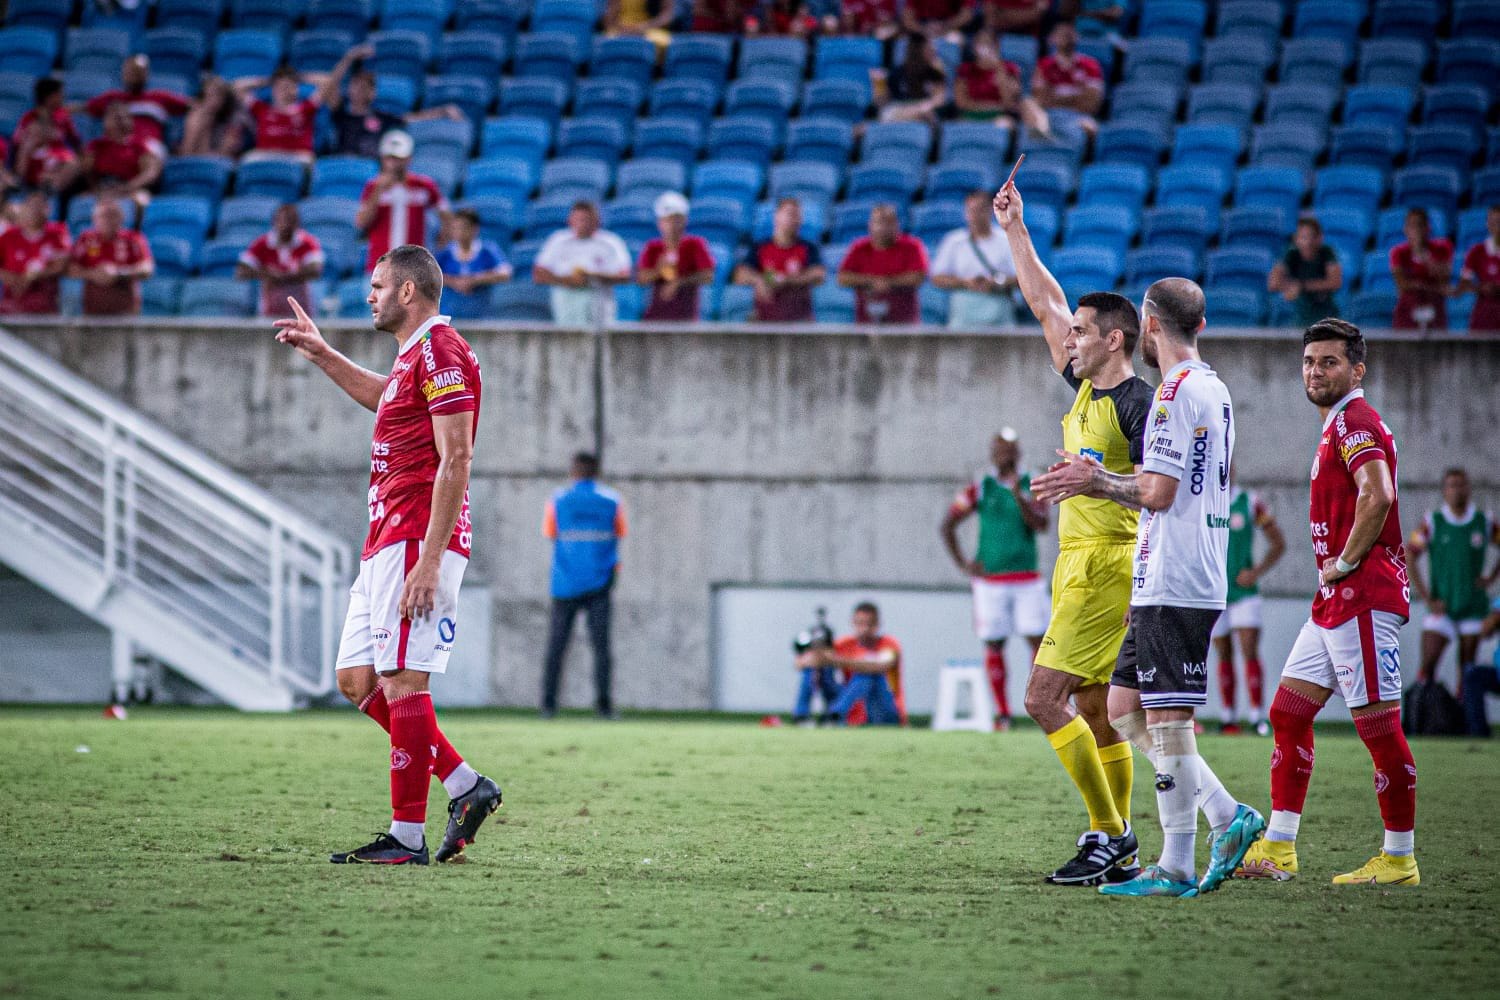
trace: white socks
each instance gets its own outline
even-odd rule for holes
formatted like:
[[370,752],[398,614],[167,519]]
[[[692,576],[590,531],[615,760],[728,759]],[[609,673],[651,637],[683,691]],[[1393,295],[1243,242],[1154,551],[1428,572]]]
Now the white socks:
[[390,827],[389,834],[404,846],[414,851],[420,850],[425,842],[424,829],[424,824],[411,822],[406,822],[393,820]]
[[477,783],[479,777],[478,772],[465,762],[460,762],[450,775],[446,778],[442,779],[442,783],[450,799],[456,798],[472,790]]
[[1200,778],[1195,737],[1191,720],[1156,723],[1147,727],[1153,741],[1158,806],[1164,837],[1163,849],[1159,864],[1172,877],[1190,880],[1195,878],[1196,801]]
[[1402,831],[1401,832],[1386,830],[1384,836],[1384,843],[1383,850],[1385,854],[1396,856],[1408,856],[1414,854],[1414,830]]
[[1300,813],[1273,809],[1268,820],[1268,824],[1265,837],[1268,841],[1279,842],[1295,842],[1300,826]]
[[[1196,740],[1193,736],[1192,751],[1197,758],[1198,770],[1197,806],[1202,809],[1214,833],[1222,833],[1232,821],[1237,811],[1238,803],[1227,792],[1221,782],[1201,757],[1196,754]],[[1120,735],[1129,741],[1155,764],[1157,757],[1157,751],[1153,735],[1148,729],[1145,710],[1136,710],[1112,721],[1112,725]],[[1192,735],[1192,722],[1188,721],[1189,735]]]

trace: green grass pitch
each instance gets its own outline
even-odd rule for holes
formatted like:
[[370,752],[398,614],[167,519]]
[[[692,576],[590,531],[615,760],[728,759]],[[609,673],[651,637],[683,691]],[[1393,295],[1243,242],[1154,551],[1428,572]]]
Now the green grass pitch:
[[[1493,745],[1458,740],[1418,742],[1420,889],[1332,888],[1329,876],[1362,863],[1379,847],[1380,827],[1367,754],[1350,732],[1322,732],[1300,848],[1303,877],[1290,884],[1233,882],[1202,900],[1116,900],[1042,884],[1041,875],[1070,856],[1084,813],[1056,760],[1035,728],[995,736],[904,731],[766,730],[738,721],[561,719],[550,724],[506,713],[447,713],[443,723],[459,750],[503,785],[506,801],[461,865],[376,869],[328,865],[326,852],[362,844],[388,817],[384,734],[351,711],[254,718],[225,711],[141,710],[119,723],[82,710],[0,710],[7,750],[0,821],[0,997],[345,998],[640,998],[1306,997],[1493,997],[1500,981],[1500,887],[1492,844],[1499,824],[1500,754]],[[1266,809],[1268,739],[1204,737],[1201,747],[1232,792]],[[1148,773],[1137,756],[1136,820],[1148,858],[1161,843]],[[428,841],[440,839],[446,799],[435,782]]]

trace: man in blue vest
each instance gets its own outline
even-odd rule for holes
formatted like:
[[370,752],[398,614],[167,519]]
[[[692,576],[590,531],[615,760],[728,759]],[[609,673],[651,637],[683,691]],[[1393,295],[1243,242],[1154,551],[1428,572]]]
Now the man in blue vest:
[[615,719],[611,696],[611,657],[609,639],[612,588],[618,564],[618,540],[626,535],[626,519],[619,494],[596,483],[600,463],[594,454],[579,451],[572,459],[572,486],[557,491],[545,507],[543,534],[554,543],[551,583],[552,608],[544,671],[541,714],[544,719],[555,716],[563,659],[578,611],[586,611],[587,630],[594,657],[597,713],[600,718]]

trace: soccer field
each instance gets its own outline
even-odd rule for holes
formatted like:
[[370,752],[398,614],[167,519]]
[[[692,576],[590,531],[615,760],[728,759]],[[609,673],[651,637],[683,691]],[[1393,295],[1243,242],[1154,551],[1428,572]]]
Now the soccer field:
[[[328,865],[326,852],[363,844],[388,818],[384,734],[351,711],[260,717],[222,711],[138,710],[123,724],[83,710],[0,710],[12,757],[3,782],[0,997],[433,997],[935,997],[1026,996],[1195,997],[1493,996],[1500,977],[1500,895],[1486,838],[1499,825],[1496,746],[1459,740],[1418,742],[1420,888],[1402,891],[1330,887],[1328,877],[1365,861],[1381,843],[1369,758],[1352,733],[1323,732],[1300,847],[1302,878],[1289,884],[1233,882],[1202,900],[1128,900],[1043,885],[1041,875],[1070,856],[1084,813],[1043,738],[1032,727],[993,736],[905,731],[764,730],[741,722],[538,720],[496,713],[443,715],[454,743],[505,788],[506,801],[461,865],[383,869]],[[1266,809],[1268,739],[1204,737],[1203,750],[1233,792]],[[1137,756],[1135,809],[1144,852],[1153,858],[1161,840],[1148,772]],[[434,782],[428,842],[441,838],[444,796]]]

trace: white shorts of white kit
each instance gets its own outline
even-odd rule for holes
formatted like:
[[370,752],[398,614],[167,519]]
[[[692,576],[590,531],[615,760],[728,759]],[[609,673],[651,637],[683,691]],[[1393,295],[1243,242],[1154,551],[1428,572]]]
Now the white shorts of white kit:
[[1303,680],[1339,692],[1350,709],[1376,702],[1399,701],[1403,690],[1398,634],[1406,619],[1396,614],[1380,611],[1367,611],[1333,628],[1320,627],[1310,620],[1304,624],[1290,652],[1281,676]]
[[1422,627],[1423,631],[1437,633],[1452,642],[1461,636],[1479,636],[1482,630],[1483,619],[1467,619],[1456,622],[1450,617],[1446,615],[1427,614],[1424,618]]
[[1260,629],[1262,625],[1262,613],[1263,601],[1261,595],[1255,594],[1246,597],[1227,606],[1214,625],[1211,636],[1215,639],[1227,636],[1234,630],[1245,629]]
[[983,642],[1002,640],[1014,635],[1043,636],[1048,629],[1050,618],[1050,598],[1045,581],[1039,576],[1035,579],[1012,581],[997,581],[975,578],[971,580],[976,634]]
[[407,576],[418,560],[423,542],[412,540],[389,544],[361,562],[359,572],[350,594],[350,601],[336,663],[337,669],[374,665],[377,672],[388,673],[408,669],[444,674],[456,635],[459,588],[468,560],[450,549],[443,553],[433,611],[415,620],[402,618],[397,605]]

